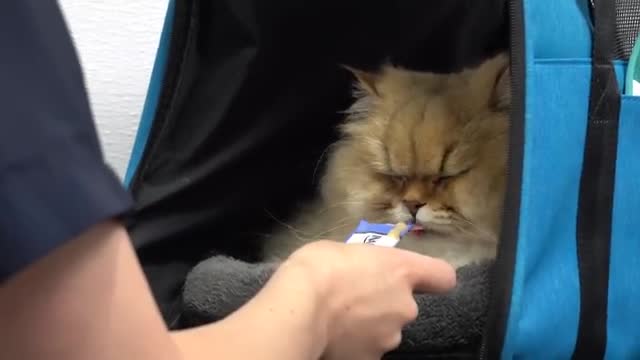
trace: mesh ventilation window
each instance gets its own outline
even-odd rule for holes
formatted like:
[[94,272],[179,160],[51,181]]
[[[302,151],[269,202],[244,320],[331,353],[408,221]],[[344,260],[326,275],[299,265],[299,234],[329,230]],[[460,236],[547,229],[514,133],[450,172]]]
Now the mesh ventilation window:
[[616,57],[619,59],[628,60],[637,37],[640,30],[640,0],[616,0],[615,5],[616,3]]

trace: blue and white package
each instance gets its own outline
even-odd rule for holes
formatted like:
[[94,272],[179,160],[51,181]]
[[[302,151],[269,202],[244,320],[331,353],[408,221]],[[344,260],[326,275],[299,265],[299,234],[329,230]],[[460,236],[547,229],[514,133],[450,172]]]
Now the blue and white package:
[[365,244],[389,247],[395,247],[402,237],[408,233],[413,226],[412,224],[398,223],[399,224],[376,223],[370,223],[362,219],[354,231],[346,241],[347,244]]

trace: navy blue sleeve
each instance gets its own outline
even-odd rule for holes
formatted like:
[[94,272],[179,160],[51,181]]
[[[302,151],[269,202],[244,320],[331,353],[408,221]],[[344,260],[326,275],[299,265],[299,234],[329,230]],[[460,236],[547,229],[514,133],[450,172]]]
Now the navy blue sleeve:
[[0,5],[0,282],[100,221],[121,215],[131,206],[131,199],[118,178],[104,162],[92,117],[78,59],[60,10],[55,0],[1,0]]

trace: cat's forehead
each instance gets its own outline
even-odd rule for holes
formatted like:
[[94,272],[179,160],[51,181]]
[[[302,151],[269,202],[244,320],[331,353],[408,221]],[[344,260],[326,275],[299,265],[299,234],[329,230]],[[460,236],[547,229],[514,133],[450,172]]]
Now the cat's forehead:
[[[386,114],[384,121],[378,121],[378,126],[372,126],[368,141],[364,141],[372,156],[371,162],[376,171],[395,174],[418,175],[424,175],[437,174],[440,170],[442,157],[452,142],[456,141],[457,130],[459,123],[454,115],[444,103],[444,99],[434,98],[428,99],[424,98],[419,101],[408,102]],[[377,122],[371,121],[372,125]]]

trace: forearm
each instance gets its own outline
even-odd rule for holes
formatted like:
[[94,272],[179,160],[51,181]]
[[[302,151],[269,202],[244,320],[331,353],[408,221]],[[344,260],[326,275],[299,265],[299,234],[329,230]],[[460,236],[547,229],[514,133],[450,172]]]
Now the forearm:
[[188,330],[173,333],[176,342],[185,355],[185,359],[194,360],[215,358],[220,359],[293,360],[319,359],[327,343],[327,315],[324,305],[317,302],[320,298],[303,269],[298,269],[291,265],[291,269],[280,269],[260,293],[239,310],[220,322]]
[[5,325],[0,327],[0,345],[2,356],[11,359],[36,360],[75,360],[150,359],[175,360],[181,357],[160,317],[137,261],[125,230],[116,223],[106,223],[94,227],[21,272],[0,287],[0,315]]
[[244,306],[226,319],[215,324],[189,330],[170,333],[163,322],[124,228],[119,223],[107,222],[93,227],[83,234],[65,244],[0,285],[0,317],[4,325],[0,327],[0,346],[2,358],[28,360],[105,360],[122,359],[151,360],[197,360],[201,359],[310,360],[319,358],[326,344],[326,314],[318,303],[318,291],[305,276],[305,270],[286,265],[276,273],[262,291]]
[[304,276],[304,271],[290,270],[279,271],[258,295],[238,311],[221,322],[191,330],[170,333],[165,326],[137,261],[126,231],[119,224],[107,223],[96,226],[63,246],[0,286],[0,317],[5,325],[0,328],[0,352],[9,359],[38,360],[111,360],[116,359],[159,360],[240,359],[288,360],[317,359],[324,348],[326,321],[317,300],[316,290]]

